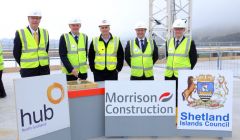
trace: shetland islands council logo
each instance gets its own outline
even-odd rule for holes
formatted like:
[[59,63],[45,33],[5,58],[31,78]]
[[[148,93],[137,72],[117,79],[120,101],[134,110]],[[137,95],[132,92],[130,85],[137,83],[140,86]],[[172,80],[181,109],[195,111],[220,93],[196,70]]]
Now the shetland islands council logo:
[[215,76],[209,74],[207,75],[202,75],[204,74],[197,76],[189,76],[187,81],[187,85],[186,89],[182,92],[183,101],[186,101],[188,106],[195,108],[202,108],[215,109],[219,108],[224,107],[224,103],[226,102],[229,91],[227,81],[226,81],[224,76],[221,75]]

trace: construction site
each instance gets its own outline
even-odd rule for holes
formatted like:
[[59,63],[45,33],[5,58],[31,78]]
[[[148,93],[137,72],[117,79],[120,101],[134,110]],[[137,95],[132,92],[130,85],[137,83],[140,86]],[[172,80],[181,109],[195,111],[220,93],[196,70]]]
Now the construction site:
[[[198,60],[194,70],[230,70],[233,74],[233,97],[232,136],[230,137],[209,137],[204,135],[195,137],[187,136],[159,137],[103,137],[105,136],[100,137],[88,138],[92,140],[103,140],[110,139],[116,140],[120,139],[141,140],[155,139],[164,140],[175,139],[203,140],[201,139],[212,140],[218,139],[223,140],[235,140],[240,139],[240,134],[238,133],[240,129],[240,109],[237,107],[240,106],[240,97],[239,93],[240,87],[240,41],[233,41],[224,42],[210,41],[202,42],[196,41],[195,43],[197,48]],[[148,33],[156,42],[158,49],[159,58],[154,67],[154,71],[155,81],[164,81],[164,72],[166,65],[166,41],[173,36],[172,24],[175,20],[180,18],[186,20],[187,27],[185,35],[188,36],[192,36],[192,24],[193,0],[149,0],[149,8]],[[4,65],[4,71],[2,79],[7,94],[6,98],[0,100],[0,140],[16,140],[18,136],[17,127],[16,113],[15,94],[13,80],[22,78],[19,73],[20,68],[13,56],[13,40],[8,41],[1,41],[1,45],[3,49]],[[58,42],[50,40],[49,56],[50,62],[51,75],[63,73],[61,71],[61,60],[59,56],[59,46]],[[118,76],[120,81],[128,81],[130,78],[131,69],[125,62],[123,68]],[[88,68],[88,81],[94,81],[94,77],[91,71]],[[122,41],[123,47],[126,47],[126,42]]]

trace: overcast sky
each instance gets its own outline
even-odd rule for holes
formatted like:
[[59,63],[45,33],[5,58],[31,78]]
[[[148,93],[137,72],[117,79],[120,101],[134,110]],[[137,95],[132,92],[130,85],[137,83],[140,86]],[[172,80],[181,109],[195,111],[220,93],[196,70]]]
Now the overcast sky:
[[199,29],[204,29],[205,27],[212,28],[218,28],[220,31],[222,27],[223,28],[238,27],[239,27],[238,32],[240,28],[240,20],[239,16],[240,10],[240,0],[193,0],[193,30]]
[[[28,25],[27,16],[28,11],[34,8],[41,10],[43,17],[40,26],[48,29],[51,39],[58,39],[61,34],[69,31],[68,22],[71,17],[80,17],[82,21],[82,26],[81,31],[87,33],[91,37],[99,34],[98,24],[103,19],[107,19],[112,23],[111,32],[123,38],[126,36],[134,36],[134,26],[137,21],[141,21],[148,22],[148,0],[0,0],[0,15],[1,19],[0,26],[0,38],[13,38],[15,33],[16,29],[22,28]],[[193,0],[193,30],[201,29],[208,26],[215,27],[215,25],[225,27],[237,26],[240,27],[240,19],[238,15],[240,12],[240,0]]]

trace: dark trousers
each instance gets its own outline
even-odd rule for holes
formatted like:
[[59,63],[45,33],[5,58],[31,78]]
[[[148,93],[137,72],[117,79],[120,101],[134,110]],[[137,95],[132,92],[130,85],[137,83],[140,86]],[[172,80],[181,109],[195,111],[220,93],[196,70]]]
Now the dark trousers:
[[73,75],[66,75],[67,81],[74,81],[78,79],[79,78],[82,80],[86,80],[87,78],[87,73],[82,74],[80,73],[79,72],[78,77],[76,77]]
[[108,71],[104,70],[106,71],[95,71],[93,72],[94,78],[94,80],[95,82],[109,80],[118,80],[118,72],[116,70],[112,71]]
[[154,79],[153,75],[152,77],[144,77],[146,76],[138,77],[132,76],[131,75],[130,80],[154,80]]
[[165,80],[172,80],[176,81],[176,108],[178,105],[178,78],[174,76],[170,77],[165,77]]
[[39,76],[44,75],[48,75],[50,74],[50,70],[49,66],[40,66],[36,68],[29,68],[25,69],[27,68],[20,69],[20,74],[22,78],[26,77]]
[[66,75],[67,81],[74,81],[78,79],[78,77],[76,77],[73,75]]
[[3,70],[0,70],[0,98],[4,98],[6,95],[6,94],[2,80],[2,76]]

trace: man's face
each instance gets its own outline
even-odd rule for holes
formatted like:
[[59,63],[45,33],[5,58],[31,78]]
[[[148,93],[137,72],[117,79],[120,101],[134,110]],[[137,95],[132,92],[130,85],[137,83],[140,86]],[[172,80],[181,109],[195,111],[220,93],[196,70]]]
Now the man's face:
[[135,29],[136,33],[138,38],[142,38],[141,39],[145,37],[146,31],[146,29],[142,28],[138,29]]
[[186,28],[174,28],[174,33],[176,38],[180,38],[184,35],[185,29]]
[[104,35],[109,35],[110,33],[110,26],[106,25],[107,26],[101,26],[99,27],[100,29],[101,34]]
[[28,19],[30,26],[32,29],[36,30],[39,26],[41,19],[41,17],[35,16],[29,16]]
[[70,24],[69,26],[71,30],[71,32],[75,34],[75,35],[79,34],[80,28],[81,28],[81,24]]

